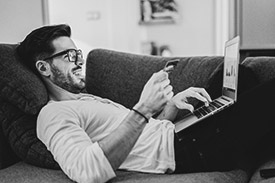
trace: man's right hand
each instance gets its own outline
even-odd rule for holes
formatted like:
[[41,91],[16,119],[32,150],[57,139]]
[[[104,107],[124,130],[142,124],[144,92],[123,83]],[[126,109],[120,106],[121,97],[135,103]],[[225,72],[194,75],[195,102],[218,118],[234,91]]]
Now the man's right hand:
[[[141,134],[146,124],[144,118],[132,111],[123,119],[123,122],[111,133],[105,138],[99,142],[99,144],[110,163],[113,169],[116,170],[123,162],[129,154],[134,145]],[[168,74],[164,71],[160,71],[153,74],[144,87],[138,103],[133,108],[138,111],[144,115],[148,120],[154,114],[163,108],[166,104],[173,96],[172,87],[168,78]]]
[[152,115],[161,110],[166,104],[173,96],[174,94],[172,90],[173,89],[171,85],[170,86],[170,81],[168,77],[168,73],[162,70],[160,72],[154,73],[145,85],[141,94],[139,101],[133,108],[137,110],[143,114],[149,119]]

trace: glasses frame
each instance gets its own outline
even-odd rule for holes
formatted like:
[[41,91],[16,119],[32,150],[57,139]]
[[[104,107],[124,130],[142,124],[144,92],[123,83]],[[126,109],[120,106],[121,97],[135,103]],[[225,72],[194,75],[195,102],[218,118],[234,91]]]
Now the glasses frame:
[[[67,54],[68,60],[69,62],[73,62],[77,65],[78,60],[80,55],[81,58],[83,58],[82,50],[81,49],[75,50],[77,49],[68,49],[63,51],[62,51],[52,55],[48,57],[43,59],[43,60],[47,60],[52,59],[59,56]],[[71,60],[69,54],[70,51],[75,51],[76,53],[76,58],[75,60]]]

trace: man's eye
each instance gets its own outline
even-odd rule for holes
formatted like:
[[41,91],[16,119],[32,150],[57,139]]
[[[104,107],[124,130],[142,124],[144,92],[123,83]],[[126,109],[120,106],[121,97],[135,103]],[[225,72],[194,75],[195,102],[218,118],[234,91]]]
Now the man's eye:
[[75,59],[76,57],[76,55],[70,55],[70,56],[71,59]]
[[66,53],[63,57],[63,59],[68,59],[68,55]]

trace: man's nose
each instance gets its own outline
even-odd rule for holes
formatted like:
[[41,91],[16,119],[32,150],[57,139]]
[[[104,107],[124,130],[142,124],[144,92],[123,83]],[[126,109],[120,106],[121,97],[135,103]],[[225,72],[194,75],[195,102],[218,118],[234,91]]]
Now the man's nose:
[[82,66],[83,65],[85,61],[84,58],[80,58],[80,57],[76,60],[75,65],[80,66]]

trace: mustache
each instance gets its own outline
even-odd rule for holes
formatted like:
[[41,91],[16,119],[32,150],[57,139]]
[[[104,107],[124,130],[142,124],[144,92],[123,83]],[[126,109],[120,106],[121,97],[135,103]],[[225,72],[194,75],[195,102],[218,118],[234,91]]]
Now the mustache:
[[72,73],[73,72],[79,69],[83,69],[82,68],[81,66],[76,66],[76,67],[72,69]]

